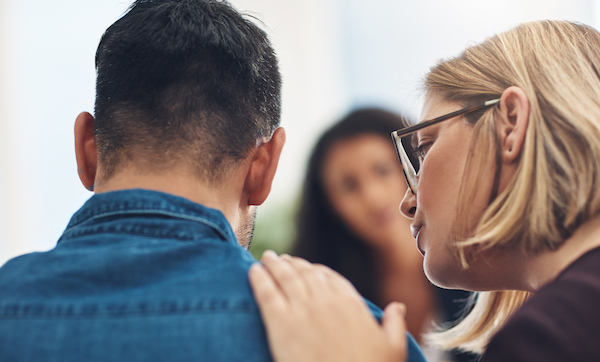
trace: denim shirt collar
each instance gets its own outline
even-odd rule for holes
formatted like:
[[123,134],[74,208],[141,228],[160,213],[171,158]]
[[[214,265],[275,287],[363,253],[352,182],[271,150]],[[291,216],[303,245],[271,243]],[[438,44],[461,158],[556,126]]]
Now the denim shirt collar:
[[133,189],[129,190],[122,190],[96,194],[89,199],[72,217],[63,235],[64,236],[79,228],[100,220],[104,218],[130,214],[160,215],[187,220],[203,224],[213,229],[227,242],[237,245],[237,239],[231,227],[222,212],[193,202],[181,197],[157,191],[141,189]]

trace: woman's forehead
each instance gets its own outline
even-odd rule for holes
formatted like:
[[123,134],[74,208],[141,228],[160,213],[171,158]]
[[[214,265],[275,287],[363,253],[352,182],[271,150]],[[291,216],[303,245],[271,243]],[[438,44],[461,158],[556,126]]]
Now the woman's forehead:
[[419,120],[419,123],[421,123],[438,117],[452,112],[462,108],[461,103],[449,101],[441,96],[434,93],[429,93],[425,99]]

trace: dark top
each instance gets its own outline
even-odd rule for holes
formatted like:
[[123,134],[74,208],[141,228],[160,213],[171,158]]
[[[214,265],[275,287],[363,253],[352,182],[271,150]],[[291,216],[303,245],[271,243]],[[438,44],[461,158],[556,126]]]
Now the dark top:
[[546,362],[559,361],[600,361],[600,248],[596,248],[582,256],[561,273],[556,279],[536,292],[492,339],[482,359],[483,362],[508,361],[542,361]]

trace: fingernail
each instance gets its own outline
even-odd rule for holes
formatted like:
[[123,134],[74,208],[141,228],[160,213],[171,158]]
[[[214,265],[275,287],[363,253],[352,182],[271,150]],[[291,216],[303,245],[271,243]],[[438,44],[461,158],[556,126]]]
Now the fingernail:
[[249,272],[252,273],[260,272],[264,270],[264,267],[259,263],[253,263],[250,267]]
[[397,307],[398,308],[398,312],[404,317],[406,314],[406,305],[402,303],[399,303]]
[[278,255],[272,250],[267,250],[263,253],[262,257],[265,258],[277,259],[278,257]]

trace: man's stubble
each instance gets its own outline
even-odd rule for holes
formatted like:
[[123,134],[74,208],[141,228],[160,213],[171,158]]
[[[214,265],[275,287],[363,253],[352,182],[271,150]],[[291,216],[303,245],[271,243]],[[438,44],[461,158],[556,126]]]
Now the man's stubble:
[[238,241],[241,246],[247,250],[249,249],[252,239],[255,227],[256,207],[252,207],[252,211],[251,209],[246,216],[242,216],[241,221],[235,231]]

